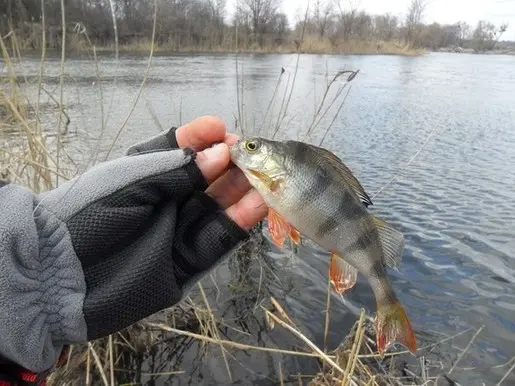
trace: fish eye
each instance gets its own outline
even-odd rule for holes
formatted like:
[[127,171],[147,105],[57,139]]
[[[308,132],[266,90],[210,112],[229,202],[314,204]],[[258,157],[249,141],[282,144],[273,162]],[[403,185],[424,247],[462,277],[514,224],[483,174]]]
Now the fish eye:
[[257,142],[253,141],[248,141],[245,143],[245,147],[249,152],[253,152],[257,150],[259,146]]

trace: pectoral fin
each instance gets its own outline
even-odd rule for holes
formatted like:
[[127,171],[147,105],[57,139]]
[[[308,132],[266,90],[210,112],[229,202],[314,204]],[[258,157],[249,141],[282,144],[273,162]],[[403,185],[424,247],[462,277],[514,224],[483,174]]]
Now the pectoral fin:
[[285,239],[288,237],[296,244],[299,245],[300,241],[300,233],[293,227],[282,217],[277,213],[274,209],[270,208],[268,214],[268,225],[270,233],[271,234],[273,243],[279,248],[283,248]]
[[352,288],[356,284],[357,278],[358,270],[352,266],[336,254],[332,253],[330,260],[330,266],[329,273],[331,281],[334,287],[336,292],[341,294]]
[[378,217],[372,216],[373,220],[377,228],[383,251],[384,259],[383,263],[391,268],[397,268],[400,264],[404,248],[404,235],[399,231],[394,228],[394,227]]

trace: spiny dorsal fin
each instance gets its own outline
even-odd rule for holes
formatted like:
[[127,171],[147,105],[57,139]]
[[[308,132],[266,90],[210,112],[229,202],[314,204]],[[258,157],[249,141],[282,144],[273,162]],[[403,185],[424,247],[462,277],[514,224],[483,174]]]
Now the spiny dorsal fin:
[[326,149],[314,145],[308,144],[304,144],[310,147],[316,152],[327,162],[333,167],[344,180],[344,181],[350,185],[352,189],[366,207],[373,205],[371,199],[365,191],[362,185],[354,175],[350,169],[344,164],[342,160],[333,153]]
[[391,268],[397,268],[400,264],[404,248],[404,236],[401,232],[397,230],[391,225],[375,216],[371,216],[377,228],[384,256],[384,264]]

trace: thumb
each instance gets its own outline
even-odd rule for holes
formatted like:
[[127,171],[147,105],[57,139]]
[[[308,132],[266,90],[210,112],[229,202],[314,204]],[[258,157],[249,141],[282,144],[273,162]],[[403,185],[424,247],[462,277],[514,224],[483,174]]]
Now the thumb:
[[228,167],[230,162],[230,154],[228,145],[224,143],[220,143],[203,151],[197,153],[195,162],[200,170],[208,185],[210,184],[223,174],[224,174]]

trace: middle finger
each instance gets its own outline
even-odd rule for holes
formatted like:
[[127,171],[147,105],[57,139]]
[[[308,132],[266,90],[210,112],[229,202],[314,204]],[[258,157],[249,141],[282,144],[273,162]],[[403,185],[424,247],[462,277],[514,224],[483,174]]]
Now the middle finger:
[[221,207],[225,209],[239,201],[251,188],[251,186],[248,180],[240,169],[236,167],[233,167],[211,184],[206,191],[212,198],[216,200]]

